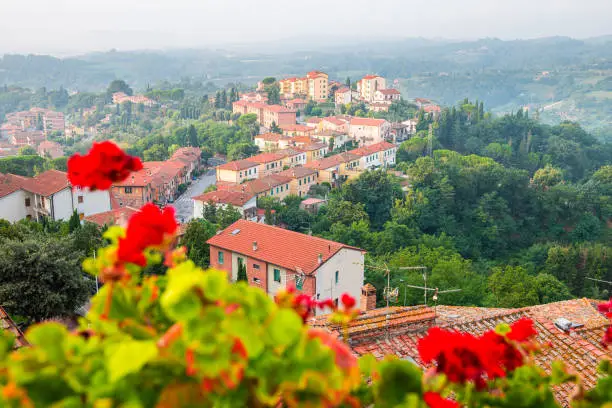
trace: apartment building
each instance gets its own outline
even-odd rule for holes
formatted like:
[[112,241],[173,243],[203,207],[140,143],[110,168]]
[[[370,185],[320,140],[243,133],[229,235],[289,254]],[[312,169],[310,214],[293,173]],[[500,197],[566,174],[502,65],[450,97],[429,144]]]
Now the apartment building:
[[343,181],[357,177],[361,171],[360,166],[360,156],[349,152],[345,152],[305,164],[305,167],[310,168],[317,171],[318,181],[319,183],[324,182],[330,183],[332,186],[336,186]]
[[246,160],[258,164],[258,172],[257,170],[258,177],[264,177],[273,174],[281,172],[283,169],[283,160],[285,156],[280,153],[275,153],[270,152],[266,153],[262,153],[245,159]]
[[357,91],[361,99],[367,102],[373,102],[374,100],[375,92],[380,89],[386,89],[386,81],[383,77],[376,75],[367,75],[357,82]]
[[288,177],[292,180],[289,184],[289,194],[295,195],[302,197],[307,195],[312,185],[318,184],[317,170],[305,167],[295,167],[279,173],[279,175]]
[[361,170],[364,170],[395,165],[396,161],[397,145],[384,141],[371,145],[362,147],[349,151],[349,153],[360,157],[360,162],[359,166]]
[[291,139],[290,137],[275,133],[264,133],[266,134],[261,134],[254,137],[254,142],[257,147],[262,151],[267,152],[271,152],[289,147],[291,144]]
[[307,73],[305,77],[299,78],[295,77],[284,79],[279,81],[280,92],[283,97],[290,98],[302,96],[310,100],[314,100],[319,102],[326,101],[328,98],[329,87],[328,89],[328,76],[326,73],[319,71],[312,71]]
[[336,105],[344,105],[348,104],[352,102],[352,94],[351,90],[347,87],[342,87],[337,90],[334,94],[334,101]]
[[356,141],[359,145],[366,146],[378,143],[384,140],[389,135],[390,123],[383,119],[353,117],[350,122],[349,129],[349,137]]
[[204,205],[213,204],[218,208],[225,207],[233,207],[242,215],[244,219],[251,219],[256,218],[257,207],[256,206],[256,196],[244,191],[223,190],[219,190],[202,194],[192,198],[194,203],[193,218],[203,218],[203,213]]
[[[344,244],[287,230],[273,226],[243,220],[239,220],[209,240],[211,267],[226,271],[233,282],[237,280],[239,267],[246,266],[248,285],[262,288],[271,298],[280,290],[291,286],[315,299],[333,298],[336,304],[342,293],[348,293],[359,301],[364,278],[364,251]],[[316,310],[317,314],[329,313],[329,310]]]
[[216,167],[216,178],[217,182],[224,182],[240,184],[245,181],[258,178],[258,174],[259,164],[255,162],[243,159],[244,160],[236,160],[220,165]]
[[379,89],[375,91],[374,95],[373,102],[384,103],[388,103],[397,102],[401,100],[401,94],[399,90],[391,88],[387,89]]
[[232,103],[233,113],[246,114],[255,114],[259,124],[270,129],[273,123],[279,126],[284,125],[291,125],[296,123],[296,111],[277,105],[268,105],[264,103],[256,102],[248,102],[244,100],[239,100]]

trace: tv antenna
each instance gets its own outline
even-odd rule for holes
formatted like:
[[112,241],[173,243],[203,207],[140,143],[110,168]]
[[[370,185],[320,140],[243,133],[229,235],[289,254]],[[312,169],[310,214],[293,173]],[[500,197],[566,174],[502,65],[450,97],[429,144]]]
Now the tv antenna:
[[427,266],[413,266],[411,267],[400,267],[400,269],[405,270],[423,270],[423,274],[424,286],[420,286],[405,284],[406,287],[417,289],[422,289],[424,292],[424,304],[427,305],[427,297],[428,291],[434,291],[432,299],[437,307],[437,304],[439,294],[458,292],[463,289],[452,289],[444,290],[440,291],[439,288],[431,288],[427,286]]
[[586,277],[586,279],[588,279],[594,281],[610,284],[608,285],[612,285],[612,281],[609,281],[598,279]]
[[390,301],[396,303],[399,296],[399,287],[391,288],[390,283],[390,270],[386,263],[384,263],[384,267],[373,265],[366,265],[359,263],[355,263],[357,264],[371,269],[383,271],[387,276],[387,284],[383,291],[383,295],[386,301],[386,307],[389,307]]

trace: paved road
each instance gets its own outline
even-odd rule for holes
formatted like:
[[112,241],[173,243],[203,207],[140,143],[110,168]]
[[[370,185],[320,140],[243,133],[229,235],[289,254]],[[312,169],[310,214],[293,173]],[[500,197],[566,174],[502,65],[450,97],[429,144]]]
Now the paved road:
[[200,177],[190,185],[188,189],[180,196],[177,199],[172,205],[176,211],[176,217],[178,221],[182,223],[187,222],[193,218],[193,202],[192,197],[202,194],[207,187],[216,183],[215,169],[212,169]]

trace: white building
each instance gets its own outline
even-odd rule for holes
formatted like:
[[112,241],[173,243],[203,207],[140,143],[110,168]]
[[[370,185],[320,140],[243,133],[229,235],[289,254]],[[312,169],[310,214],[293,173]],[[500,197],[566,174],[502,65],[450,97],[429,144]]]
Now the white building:
[[252,219],[256,217],[256,196],[248,193],[228,190],[215,190],[192,198],[194,203],[194,207],[193,218],[202,218],[204,205],[211,203],[215,205],[218,208],[230,206],[238,210],[245,219]]
[[[272,297],[281,289],[291,286],[317,300],[330,298],[337,302],[343,293],[348,293],[356,299],[358,308],[364,277],[364,251],[344,244],[263,224],[240,220],[207,241],[210,246],[210,261],[213,268],[226,271],[233,281],[237,279],[239,266],[245,265],[249,285],[259,287]],[[316,310],[317,314],[329,313],[329,310]]]
[[367,118],[354,117],[351,120],[349,128],[349,136],[360,145],[365,146],[378,143],[384,140],[388,136],[390,128],[390,123],[383,119]]
[[396,161],[397,145],[384,141],[373,145],[362,147],[349,151],[349,153],[356,155],[360,157],[360,169],[364,170],[395,165]]
[[81,218],[111,210],[111,200],[109,191],[91,191],[78,188],[72,189],[68,181],[66,173],[56,170],[49,170],[33,178],[18,176],[10,174],[0,174],[0,217],[9,221],[14,222],[27,218],[38,220],[46,216],[53,220],[69,220],[75,209]]

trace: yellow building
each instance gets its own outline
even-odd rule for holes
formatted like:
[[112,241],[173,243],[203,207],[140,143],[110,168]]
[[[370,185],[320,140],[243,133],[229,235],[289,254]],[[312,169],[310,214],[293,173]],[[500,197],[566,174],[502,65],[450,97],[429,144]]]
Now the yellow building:
[[317,170],[305,167],[295,167],[284,171],[278,175],[289,177],[291,179],[290,186],[290,194],[302,197],[307,195],[312,185],[318,184]]
[[246,160],[238,160],[229,162],[216,167],[216,176],[217,182],[226,182],[239,184],[244,181],[258,178],[258,169],[259,165],[258,163]]

